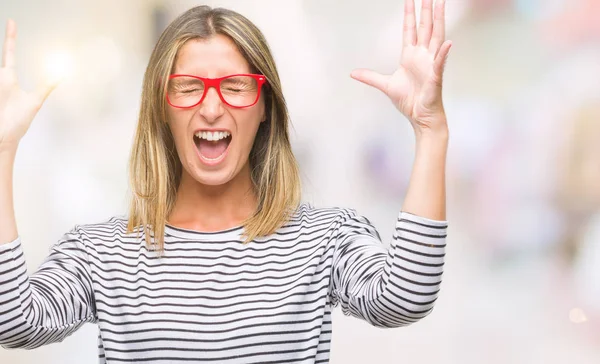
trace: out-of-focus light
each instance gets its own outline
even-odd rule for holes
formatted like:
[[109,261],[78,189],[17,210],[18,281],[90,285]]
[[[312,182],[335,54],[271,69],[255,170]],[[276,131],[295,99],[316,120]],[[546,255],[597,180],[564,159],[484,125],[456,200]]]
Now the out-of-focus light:
[[79,49],[78,56],[78,63],[86,68],[78,76],[83,82],[94,85],[106,84],[119,78],[122,66],[121,52],[113,40],[106,37],[100,36],[89,40]]
[[515,8],[519,14],[535,21],[550,17],[565,11],[565,7],[568,5],[569,1],[565,0],[515,0]]
[[576,323],[582,323],[587,321],[587,318],[584,312],[579,308],[574,308],[570,310],[569,314],[569,318],[571,322]]
[[73,74],[74,70],[74,62],[73,58],[69,52],[65,51],[55,51],[48,55],[45,60],[45,75],[48,82],[53,83],[57,83],[67,78]]

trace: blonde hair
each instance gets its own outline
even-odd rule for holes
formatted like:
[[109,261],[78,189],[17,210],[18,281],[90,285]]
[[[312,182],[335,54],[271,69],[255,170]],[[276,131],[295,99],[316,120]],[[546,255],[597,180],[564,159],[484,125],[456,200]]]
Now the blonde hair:
[[199,6],[187,11],[174,20],[163,32],[154,49],[144,76],[140,114],[129,164],[129,177],[131,192],[130,211],[127,232],[139,231],[142,226],[147,247],[164,252],[165,224],[175,204],[177,189],[181,180],[182,165],[177,153],[174,140],[167,122],[165,84],[173,69],[178,51],[187,41],[194,39],[205,39],[217,34],[226,35],[234,42],[251,67],[251,72],[262,74],[267,78],[268,84],[263,90],[267,118],[258,129],[249,157],[252,181],[258,201],[256,212],[242,223],[244,227],[244,243],[248,243],[256,237],[270,235],[287,222],[300,203],[301,189],[298,165],[291,148],[288,130],[289,117],[276,66],[268,45],[261,31],[245,17],[228,9]]

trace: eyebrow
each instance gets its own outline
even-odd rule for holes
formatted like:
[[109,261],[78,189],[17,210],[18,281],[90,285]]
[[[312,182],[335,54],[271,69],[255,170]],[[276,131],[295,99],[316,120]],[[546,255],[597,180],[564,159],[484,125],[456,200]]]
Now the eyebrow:
[[254,73],[249,70],[243,70],[233,71],[229,70],[228,72],[222,72],[222,70],[218,70],[212,77],[207,76],[207,73],[196,72],[199,70],[186,69],[181,70],[183,71],[175,71],[170,74],[183,74],[201,77],[217,78],[229,75],[240,74],[249,74]]

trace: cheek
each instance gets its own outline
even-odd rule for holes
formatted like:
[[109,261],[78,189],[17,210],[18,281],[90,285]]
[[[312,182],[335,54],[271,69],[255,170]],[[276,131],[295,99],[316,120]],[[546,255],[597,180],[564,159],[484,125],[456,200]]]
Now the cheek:
[[244,153],[249,153],[250,149],[252,146],[258,130],[261,125],[261,121],[264,115],[261,110],[256,110],[250,114],[246,115],[237,119],[238,120],[237,125],[238,126],[237,135],[241,145]]
[[185,147],[186,143],[187,132],[186,127],[187,124],[184,119],[184,115],[176,113],[170,112],[167,114],[168,118],[168,124],[174,139],[176,148],[181,153]]

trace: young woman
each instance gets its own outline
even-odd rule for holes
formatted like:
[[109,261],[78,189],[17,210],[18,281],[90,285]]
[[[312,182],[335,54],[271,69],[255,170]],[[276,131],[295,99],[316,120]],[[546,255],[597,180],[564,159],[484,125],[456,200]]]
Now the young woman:
[[104,222],[76,226],[58,241],[38,270],[29,277],[14,217],[12,194],[12,169],[18,144],[54,84],[28,95],[17,87],[14,53],[17,26],[9,20],[0,73],[0,342],[4,348],[34,348],[62,340],[87,322],[97,323],[100,362],[318,363],[328,362],[332,330],[331,313],[334,306],[377,327],[401,327],[417,321],[430,313],[439,290],[445,251],[445,165],[448,131],[442,100],[442,73],[450,45],[444,35],[444,2],[424,0],[420,24],[417,30],[413,0],[407,0],[405,11],[404,50],[398,69],[389,77],[367,70],[355,70],[351,77],[382,90],[411,122],[416,134],[416,156],[410,184],[389,250],[385,248],[371,222],[351,208],[317,208],[301,201],[298,172],[288,136],[288,117],[276,67],[264,36],[250,21],[233,11],[202,6],[188,10],[167,27],[152,53],[144,80],[140,117],[130,163],[132,202],[129,216],[116,216]]

